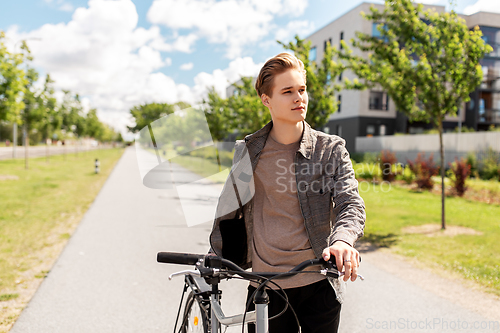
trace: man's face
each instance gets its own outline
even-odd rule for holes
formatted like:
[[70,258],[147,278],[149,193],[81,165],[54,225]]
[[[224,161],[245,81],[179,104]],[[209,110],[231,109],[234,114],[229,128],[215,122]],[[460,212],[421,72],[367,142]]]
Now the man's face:
[[265,106],[269,108],[274,123],[275,122],[282,122],[295,124],[304,120],[306,116],[308,101],[308,96],[306,90],[306,83],[304,77],[298,70],[290,69],[274,77],[274,84],[272,98],[264,94],[261,98]]

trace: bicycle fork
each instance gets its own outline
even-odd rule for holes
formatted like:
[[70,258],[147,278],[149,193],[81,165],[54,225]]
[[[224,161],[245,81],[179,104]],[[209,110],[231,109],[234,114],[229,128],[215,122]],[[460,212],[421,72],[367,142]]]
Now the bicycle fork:
[[[211,333],[218,333],[219,331],[220,325],[215,311],[216,311],[214,306],[211,306]],[[215,303],[219,303],[219,294],[218,285],[216,284],[212,284],[211,298]]]

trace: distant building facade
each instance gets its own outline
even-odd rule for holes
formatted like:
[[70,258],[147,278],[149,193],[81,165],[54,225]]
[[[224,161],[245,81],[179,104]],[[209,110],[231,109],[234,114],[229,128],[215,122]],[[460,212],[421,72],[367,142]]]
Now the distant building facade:
[[[339,104],[339,110],[330,116],[329,120],[322,130],[327,133],[339,135],[345,139],[348,151],[355,152],[355,138],[359,136],[373,136],[392,135],[396,133],[408,133],[413,134],[420,133],[433,126],[431,124],[416,122],[409,122],[408,118],[402,113],[397,111],[394,103],[383,90],[372,89],[363,91],[345,90],[338,93],[336,97]],[[493,47],[493,51],[481,60],[484,76],[483,83],[471,95],[471,101],[462,107],[456,117],[446,117],[444,124],[445,131],[451,131],[460,124],[478,130],[486,130],[490,125],[500,126],[500,14],[480,12],[472,15],[459,15],[464,18],[470,30],[478,24],[483,33],[483,39]],[[375,24],[366,20],[360,15],[361,11],[368,13],[371,5],[383,11],[384,5],[374,4],[365,2],[361,4],[312,34],[305,39],[312,41],[312,48],[309,59],[321,62],[327,42],[340,48],[340,41],[353,39],[357,31],[375,36],[379,34]],[[340,76],[334,79],[340,82],[345,76],[351,80],[356,77],[352,72],[346,71]],[[425,10],[430,7],[439,13],[445,12],[445,6],[424,6]],[[353,50],[356,54],[362,54],[357,50]]]

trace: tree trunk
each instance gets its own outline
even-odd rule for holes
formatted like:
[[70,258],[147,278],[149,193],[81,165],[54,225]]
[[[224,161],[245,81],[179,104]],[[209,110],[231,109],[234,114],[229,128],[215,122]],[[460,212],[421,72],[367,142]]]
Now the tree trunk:
[[29,145],[29,137],[28,126],[26,125],[24,125],[25,137],[25,143],[24,141],[25,149],[25,169],[28,170],[29,168],[29,161],[28,163],[29,157],[29,151],[28,153]]
[[441,163],[440,161],[441,179],[441,204],[442,208],[441,217],[441,229],[445,229],[446,228],[445,223],[445,180],[444,182],[445,174],[445,168],[444,170],[445,162],[444,157],[443,134],[443,120],[441,119],[440,118],[438,128],[439,132],[440,148],[440,155]]
[[217,140],[215,144],[216,154],[217,160],[219,172],[223,171],[222,170],[220,159],[218,146],[217,143],[218,143]]
[[46,142],[46,161],[48,164],[49,160],[49,140],[47,137]]

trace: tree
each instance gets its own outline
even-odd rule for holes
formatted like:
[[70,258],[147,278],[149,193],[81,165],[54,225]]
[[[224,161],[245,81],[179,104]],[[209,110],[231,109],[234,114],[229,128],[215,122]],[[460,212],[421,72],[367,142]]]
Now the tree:
[[52,85],[54,83],[49,74],[47,74],[42,92],[37,96],[38,112],[39,115],[37,124],[35,125],[46,143],[46,159],[49,160],[49,143],[48,141],[52,136],[56,129],[60,127],[62,123],[62,119],[61,115],[58,111],[57,99],[54,96],[54,89]]
[[[226,138],[234,129],[234,124],[235,118],[229,107],[228,100],[220,97],[213,86],[209,89],[207,99],[203,99],[203,103],[206,107],[204,109],[205,116],[212,138],[215,142],[219,142]],[[221,172],[221,164],[218,146],[215,150],[219,169]]]
[[332,78],[336,78],[346,69],[342,63],[333,61],[334,55],[334,50],[330,43],[327,44],[322,61],[319,63],[309,58],[311,47],[311,41],[306,42],[295,35],[295,42],[290,42],[288,45],[278,41],[284,48],[293,51],[296,57],[302,61],[307,72],[307,89],[309,97],[309,102],[306,120],[314,129],[323,126],[328,120],[330,115],[337,111],[338,107],[335,98],[335,93],[341,90],[342,86],[333,82]]
[[424,12],[421,4],[416,5],[410,0],[393,0],[385,2],[385,9],[381,12],[372,6],[369,14],[361,14],[368,20],[378,24],[379,37],[357,33],[357,40],[350,40],[353,46],[368,53],[368,58],[353,55],[351,49],[343,42],[343,51],[333,51],[348,62],[348,66],[363,82],[364,87],[380,86],[386,91],[395,103],[398,110],[406,114],[412,120],[423,120],[432,122],[438,129],[439,133],[441,165],[442,191],[442,228],[445,228],[444,154],[442,134],[444,117],[448,115],[456,115],[458,106],[469,100],[469,94],[482,82],[482,73],[479,60],[493,49],[481,39],[482,34],[478,27],[469,30],[464,21],[453,11],[440,14],[430,10]]
[[[18,122],[21,111],[24,109],[24,103],[22,99],[24,92],[26,82],[25,73],[20,67],[24,60],[23,54],[9,53],[4,44],[5,35],[3,31],[0,31],[0,120],[7,120],[9,121]],[[26,47],[25,43],[23,43],[22,48]]]
[[214,87],[211,87],[208,92],[207,98],[203,100],[203,104],[205,105],[204,112],[213,140],[217,141],[221,141],[229,135],[234,129],[234,118],[228,105],[227,99],[224,99],[216,92]]
[[234,84],[233,85],[236,89],[236,93],[227,98],[227,103],[232,120],[232,127],[238,131],[238,138],[242,139],[245,135],[253,133],[261,128],[271,120],[271,116],[267,108],[263,105],[261,100],[252,84],[252,77],[241,77],[242,85]]
[[190,107],[188,103],[183,102],[179,102],[174,104],[162,103],[147,103],[135,106],[130,110],[130,112],[135,121],[136,125],[134,126],[127,126],[131,132],[136,133],[149,124],[161,118],[178,110],[183,109]]
[[[27,66],[25,81],[23,101],[24,103],[24,108],[21,114],[21,119],[23,126],[24,137],[25,163],[25,169],[29,169],[29,147],[30,143],[29,136],[34,124],[40,121],[39,103],[40,97],[36,90],[34,86],[38,78],[38,72],[34,68],[30,68]],[[31,60],[31,57],[29,55],[29,51],[26,47],[26,50],[28,53],[27,59]]]
[[64,96],[62,102],[60,106],[60,111],[62,118],[62,129],[67,136],[68,134],[77,138],[80,136],[85,134],[86,129],[85,118],[83,114],[83,108],[81,104],[80,98],[78,94],[73,95],[69,90],[63,90]]
[[97,110],[95,109],[90,109],[85,118],[86,125],[85,126],[86,132],[85,130],[85,135],[86,135],[95,139],[99,140],[103,138],[105,130],[104,124],[98,119],[97,114]]

